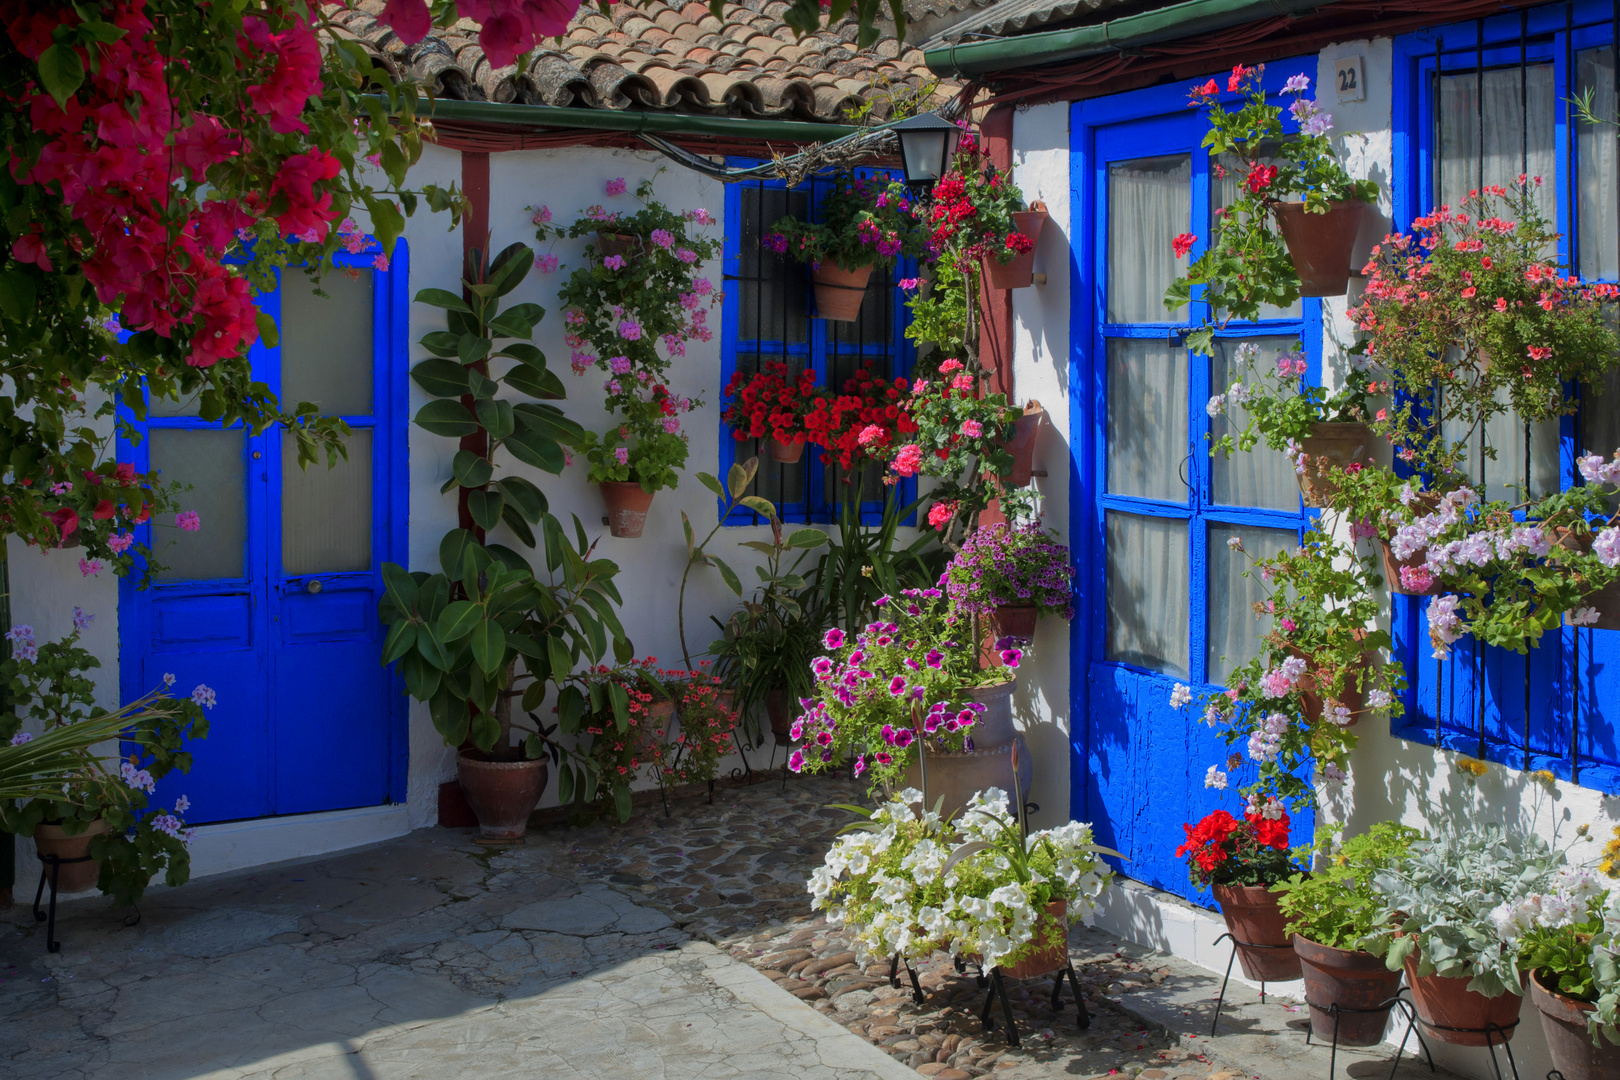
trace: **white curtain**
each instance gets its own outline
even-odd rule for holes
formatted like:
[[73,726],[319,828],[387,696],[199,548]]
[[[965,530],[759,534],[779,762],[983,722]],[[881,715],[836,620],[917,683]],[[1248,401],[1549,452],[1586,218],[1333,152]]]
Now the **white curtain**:
[[1188,432],[1188,355],[1185,347],[1162,340],[1113,338],[1107,341],[1107,488],[1109,492],[1187,505],[1188,490],[1182,479],[1191,467],[1186,463]]
[[369,571],[372,561],[373,430],[361,428],[353,431],[346,440],[347,456],[328,469],[322,460],[303,470],[299,467],[296,441],[288,434],[282,435],[282,564],[287,575]]
[[1155,518],[1110,511],[1106,516],[1107,584],[1107,659],[1131,663],[1181,679],[1189,678],[1189,577],[1190,557],[1187,522],[1183,519]]
[[[1212,452],[1212,484],[1214,504],[1226,506],[1244,506],[1294,511],[1299,507],[1299,491],[1292,466],[1285,455],[1260,441],[1249,451],[1238,451],[1229,458],[1218,451]],[[1256,368],[1261,371],[1273,371],[1278,356],[1293,349],[1297,342],[1295,337],[1270,336],[1245,339],[1220,339],[1210,363],[1210,393],[1224,393],[1234,378],[1252,381],[1236,361],[1236,350],[1247,341],[1260,348]],[[1239,407],[1211,419],[1211,437],[1217,439],[1240,428],[1246,419],[1246,411]]]
[[[1620,274],[1620,195],[1616,189],[1617,167],[1617,129],[1611,124],[1588,124],[1575,120],[1579,166],[1579,245],[1578,268],[1582,278],[1614,281]],[[1577,53],[1577,94],[1590,90],[1594,114],[1612,122],[1616,117],[1613,48],[1606,47]]]
[[[1244,577],[1254,559],[1269,557],[1298,545],[1298,537],[1294,531],[1212,523],[1207,533],[1208,605],[1207,669],[1209,682],[1225,686],[1232,672],[1258,655],[1261,634],[1270,629],[1270,618],[1258,618],[1253,607],[1267,598],[1257,573]],[[1227,542],[1233,535],[1242,539],[1244,552],[1231,550]]]
[[[240,426],[230,430],[153,428],[148,435],[150,465],[166,482],[191,487],[182,505],[197,512],[204,526],[194,533],[175,529],[155,529],[154,552],[165,567],[155,577],[161,581],[243,578],[246,529],[245,466],[245,432]],[[323,462],[311,466],[311,471],[325,468]]]
[[1191,156],[1184,154],[1117,162],[1110,166],[1108,193],[1108,272],[1107,323],[1116,324],[1187,320],[1186,306],[1171,312],[1164,307],[1163,293],[1188,264],[1188,258],[1177,258],[1171,246],[1175,237],[1191,229]]
[[1469,191],[1488,185],[1511,185],[1521,173],[1543,178],[1538,194],[1538,207],[1549,222],[1557,224],[1557,169],[1555,113],[1558,105],[1552,64],[1542,63],[1521,69],[1517,66],[1480,73],[1470,71],[1441,77],[1438,110],[1440,151],[1436,164],[1440,201],[1455,208]]
[[[1464,469],[1482,489],[1483,498],[1520,501],[1526,488],[1532,498],[1559,490],[1559,422],[1555,419],[1531,425],[1524,424],[1515,411],[1510,409],[1494,416],[1470,435],[1462,422],[1449,419],[1442,424],[1442,436],[1455,443],[1468,435]],[[1498,394],[1498,403],[1507,404],[1507,393],[1504,387]]]

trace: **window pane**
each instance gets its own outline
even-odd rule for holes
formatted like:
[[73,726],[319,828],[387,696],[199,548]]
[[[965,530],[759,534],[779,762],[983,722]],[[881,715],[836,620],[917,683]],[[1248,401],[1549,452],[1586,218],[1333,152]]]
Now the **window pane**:
[[1187,521],[1110,512],[1106,515],[1107,633],[1107,657],[1165,673],[1178,678],[1188,678],[1189,580],[1190,558]]
[[[1232,152],[1213,156],[1210,181],[1211,185],[1211,218],[1206,236],[1213,238],[1216,234],[1216,210],[1230,205],[1238,199],[1244,179],[1243,167],[1240,159]],[[1266,304],[1261,307],[1259,318],[1264,319],[1300,318],[1302,314],[1302,300],[1297,299],[1292,305],[1286,308]],[[1264,155],[1259,159],[1265,164],[1277,164],[1281,159],[1270,155]]]
[[201,390],[176,400],[148,395],[148,414],[153,417],[196,417],[198,414]]
[[[1210,523],[1207,536],[1208,607],[1207,669],[1209,682],[1225,686],[1232,672],[1258,655],[1261,632],[1269,627],[1269,619],[1260,619],[1253,608],[1268,598],[1258,574],[1244,575],[1255,559],[1268,557],[1298,545],[1298,534],[1290,530],[1267,529],[1252,526]],[[1244,551],[1233,551],[1228,544],[1229,537],[1240,537]]]
[[782,217],[809,218],[810,197],[808,192],[754,186],[741,189],[740,198],[738,310],[740,340],[806,341],[808,322],[808,270],[805,264],[763,248],[762,239],[771,234],[773,225]]
[[1107,460],[1108,491],[1186,505],[1189,490],[1185,484],[1188,431],[1187,353],[1184,346],[1154,339],[1109,339],[1107,362],[1108,425]]
[[245,507],[245,432],[239,428],[228,430],[211,429],[181,430],[156,428],[149,431],[150,465],[167,482],[190,486],[191,490],[178,493],[180,507],[198,513],[201,527],[195,532],[187,532],[154,521],[153,549],[165,568],[156,575],[157,580],[170,581],[240,578],[244,575]]
[[[1615,186],[1619,165],[1616,130],[1611,124],[1587,124],[1576,120],[1579,190],[1579,274],[1586,279],[1616,280],[1620,275],[1620,216],[1620,194]],[[1608,47],[1581,51],[1577,56],[1577,94],[1590,92],[1594,114],[1612,122],[1616,119],[1613,48]]]
[[[1469,431],[1462,420],[1448,420],[1442,423],[1442,436],[1453,442],[1467,438],[1468,452],[1462,467],[1483,489],[1484,499],[1519,501],[1526,486],[1531,497],[1539,497],[1559,489],[1559,422],[1555,419],[1526,426],[1512,409],[1488,419],[1482,430]],[[1497,399],[1506,404],[1507,394],[1503,387]]]
[[1555,116],[1557,101],[1552,64],[1541,63],[1525,67],[1523,81],[1518,66],[1479,73],[1471,71],[1442,76],[1436,117],[1439,130],[1435,185],[1442,203],[1456,207],[1471,189],[1513,183],[1521,173],[1544,178],[1538,193],[1538,205],[1548,221],[1556,225],[1557,176]]
[[[1219,505],[1259,507],[1293,511],[1299,507],[1299,491],[1292,466],[1281,452],[1272,449],[1262,440],[1249,451],[1239,450],[1229,458],[1219,451],[1212,452],[1212,490],[1214,502]],[[1295,337],[1272,336],[1243,339],[1217,339],[1214,356],[1210,360],[1210,393],[1223,393],[1235,379],[1248,379],[1236,354],[1240,345],[1251,342],[1260,350],[1254,366],[1260,372],[1275,370],[1276,357],[1292,350],[1299,341]],[[1246,408],[1229,406],[1229,413],[1213,417],[1210,423],[1211,436],[1214,440],[1240,429],[1247,414]]]
[[1187,320],[1187,307],[1168,312],[1163,301],[1164,291],[1189,263],[1188,257],[1176,258],[1171,246],[1176,236],[1191,229],[1191,155],[1179,154],[1110,164],[1108,196],[1108,241],[1109,247],[1107,315],[1108,323],[1179,322]]
[[373,357],[373,273],[363,270],[353,278],[341,271],[327,273],[320,286],[329,297],[316,296],[313,283],[301,272],[289,269],[282,273],[280,340],[282,376],[280,399],[289,410],[299,402],[313,402],[324,415],[364,416],[372,413]]
[[290,436],[282,436],[282,564],[288,575],[364,571],[371,567],[372,501],[372,430],[353,430],[346,440],[348,458],[327,469],[324,458],[301,470],[297,461],[297,442]]
[[1585,452],[1598,454],[1607,459],[1612,457],[1616,449],[1620,449],[1620,372],[1610,372],[1602,384],[1582,388],[1581,431]]

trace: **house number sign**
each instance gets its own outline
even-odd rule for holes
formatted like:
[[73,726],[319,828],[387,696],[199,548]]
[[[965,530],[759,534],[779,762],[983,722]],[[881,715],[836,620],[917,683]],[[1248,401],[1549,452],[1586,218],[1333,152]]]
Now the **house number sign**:
[[1335,61],[1335,85],[1338,102],[1362,101],[1366,98],[1363,56],[1357,55],[1350,57],[1342,58]]

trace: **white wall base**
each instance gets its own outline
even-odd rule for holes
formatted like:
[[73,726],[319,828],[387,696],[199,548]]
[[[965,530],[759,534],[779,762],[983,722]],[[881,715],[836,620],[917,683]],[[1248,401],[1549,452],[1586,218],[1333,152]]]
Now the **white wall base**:
[[406,835],[411,830],[405,803],[382,806],[267,818],[201,826],[191,846],[191,875],[193,879],[267,864],[322,855]]

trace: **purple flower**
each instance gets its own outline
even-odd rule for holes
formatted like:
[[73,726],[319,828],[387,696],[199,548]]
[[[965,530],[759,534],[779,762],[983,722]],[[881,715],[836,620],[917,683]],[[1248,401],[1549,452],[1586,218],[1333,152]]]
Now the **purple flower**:
[[651,238],[654,243],[661,248],[668,249],[673,245],[674,239],[672,235],[669,231],[662,229],[655,229],[651,234]]
[[858,778],[866,770],[865,754],[858,756],[853,766],[853,775]]
[[894,745],[902,749],[909,747],[915,740],[915,734],[910,728],[897,729],[895,734]]
[[682,263],[689,264],[695,263],[698,259],[697,253],[688,248],[681,248],[676,251],[676,256]]
[[72,619],[73,625],[76,631],[81,632],[87,629],[96,616],[86,613],[82,607],[75,606],[73,610]]
[[841,647],[845,639],[845,634],[841,629],[834,627],[826,631],[823,638],[823,644],[826,649],[837,649]]
[[802,771],[804,767],[804,755],[802,750],[796,749],[789,755],[788,762],[788,768],[793,772],[797,773]]
[[1000,652],[999,656],[1003,665],[1010,669],[1017,669],[1020,664],[1022,656],[1022,651],[1016,648],[1008,648]]
[[937,649],[932,649],[925,655],[925,661],[928,667],[934,669],[940,669],[945,655]]
[[904,676],[900,675],[896,675],[889,681],[888,690],[891,696],[900,696],[904,693],[908,683]]
[[800,718],[794,722],[790,728],[790,737],[793,741],[797,741],[803,737],[804,719]]
[[830,731],[822,730],[815,735],[815,742],[819,745],[825,747],[830,745],[833,741],[833,737]]
[[1283,93],[1302,93],[1309,88],[1311,80],[1306,74],[1300,73],[1290,78],[1284,85]]
[[639,324],[632,320],[622,320],[618,326],[618,333],[623,339],[631,341],[639,340],[642,335],[642,329]]
[[199,684],[193,691],[191,695],[191,701],[196,704],[211,709],[216,705],[216,692],[204,684]]
[[611,371],[617,375],[627,374],[631,368],[631,362],[627,356],[616,356],[609,358],[608,362]]
[[31,741],[34,737],[30,732],[19,732],[10,739],[10,746],[20,746]]
[[176,514],[176,524],[182,531],[195,532],[200,529],[200,521],[199,514],[195,511],[183,511]]

